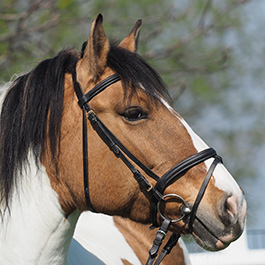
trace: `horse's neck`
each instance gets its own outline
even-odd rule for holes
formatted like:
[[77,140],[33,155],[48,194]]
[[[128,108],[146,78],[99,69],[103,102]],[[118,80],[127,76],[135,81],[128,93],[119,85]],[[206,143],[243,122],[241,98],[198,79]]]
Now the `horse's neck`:
[[69,246],[79,214],[77,211],[73,213],[66,219],[63,212],[60,207],[57,195],[50,185],[50,181],[46,173],[44,168],[37,169],[33,161],[27,169],[27,174],[17,180],[17,184],[13,193],[12,201],[10,207],[10,215],[7,210],[0,226],[0,264],[12,265],[15,264],[57,264],[65,264]]
[[[138,223],[132,221],[128,219],[123,219],[119,217],[113,217],[116,225],[120,231],[125,237],[127,241],[132,248],[142,264],[146,264],[145,263],[148,257],[148,253],[150,249],[153,244],[153,241],[158,230],[149,230],[148,226]],[[189,257],[188,252],[184,243],[180,238],[176,247],[172,249],[171,253],[169,255],[161,264],[174,265],[172,264],[185,265],[191,265]],[[170,232],[166,235],[165,242],[169,241]]]

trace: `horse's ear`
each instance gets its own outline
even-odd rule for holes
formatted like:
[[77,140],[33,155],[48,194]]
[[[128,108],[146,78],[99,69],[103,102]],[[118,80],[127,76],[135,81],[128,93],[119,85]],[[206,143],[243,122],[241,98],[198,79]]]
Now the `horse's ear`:
[[91,26],[90,33],[86,47],[84,51],[83,56],[80,61],[81,75],[85,74],[87,79],[88,75],[92,77],[93,81],[97,81],[98,77],[101,75],[105,68],[107,63],[107,55],[109,51],[109,42],[104,30],[103,23],[103,17],[100,13],[93,22]]
[[142,23],[142,21],[140,18],[135,24],[132,30],[128,36],[124,39],[121,42],[118,46],[128,50],[132,52],[136,52],[138,43],[139,36],[140,34],[140,27]]

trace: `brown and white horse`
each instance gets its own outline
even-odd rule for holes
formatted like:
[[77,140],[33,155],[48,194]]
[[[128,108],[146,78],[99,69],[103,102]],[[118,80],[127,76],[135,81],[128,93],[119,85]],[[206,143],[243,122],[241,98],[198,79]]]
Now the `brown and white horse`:
[[[150,207],[151,193],[156,199],[165,200],[161,196],[172,194],[181,196],[183,200],[171,198],[160,207],[161,214],[172,219],[179,219],[183,214],[183,202],[192,212],[195,204],[194,219],[188,216],[170,226],[171,231],[191,232],[198,243],[205,248],[211,250],[221,250],[239,237],[243,230],[246,211],[245,199],[239,186],[221,163],[217,165],[214,171],[210,176],[207,188],[199,203],[194,203],[214,158],[208,159],[172,177],[162,194],[152,187],[157,183],[147,172],[154,176],[162,176],[182,161],[195,156],[208,147],[190,128],[186,123],[170,106],[166,100],[166,91],[161,80],[154,70],[135,52],[141,23],[138,21],[129,35],[118,46],[110,45],[104,31],[102,15],[99,15],[92,24],[87,44],[81,54],[74,50],[62,50],[56,57],[43,61],[34,69],[13,82],[3,99],[0,124],[0,212],[1,216],[0,237],[0,264],[66,264],[68,250],[80,213],[91,208],[100,213],[125,217],[134,221],[147,224],[151,222]],[[96,115],[136,158],[146,166],[144,171],[137,162],[123,163],[130,160],[125,154],[122,162],[118,148],[109,145],[115,153],[111,152],[105,142],[112,144],[111,139],[105,137],[103,142],[88,120],[82,124],[83,117],[75,90],[78,83],[84,93],[114,74],[121,78],[89,101],[90,110],[88,116]],[[82,148],[88,140],[88,166],[83,158]],[[87,134],[82,141],[83,126],[87,126]],[[81,98],[83,111],[87,103],[85,98]],[[88,169],[89,182],[85,176]],[[157,222],[161,224],[162,220],[158,217]],[[135,173],[135,179],[131,171]]]

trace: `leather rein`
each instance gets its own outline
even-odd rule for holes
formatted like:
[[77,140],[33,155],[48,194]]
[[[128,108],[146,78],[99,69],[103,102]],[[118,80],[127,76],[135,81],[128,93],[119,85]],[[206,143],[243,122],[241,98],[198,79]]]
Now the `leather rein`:
[[[113,84],[121,80],[118,74],[114,74],[105,79],[98,84],[87,93],[85,94],[76,79],[76,67],[74,67],[72,76],[74,89],[78,99],[78,103],[83,112],[83,167],[84,189],[86,203],[89,210],[95,212],[91,202],[89,192],[88,159],[87,126],[87,119],[89,120],[93,128],[101,139],[109,148],[113,152],[117,158],[121,159],[131,172],[141,188],[143,188],[151,197],[151,209],[150,214],[153,227],[159,227],[157,219],[157,214],[159,214],[163,221],[160,228],[157,232],[153,245],[149,253],[149,257],[146,265],[159,265],[165,257],[176,244],[180,236],[180,233],[173,233],[157,259],[156,259],[158,251],[171,223],[177,222],[187,217],[190,234],[191,233],[194,220],[195,220],[198,207],[202,199],[213,172],[218,163],[222,162],[221,157],[217,155],[213,148],[209,148],[187,158],[169,170],[161,177],[158,176],[134,156],[113,134],[104,124],[89,106],[88,102],[97,95]],[[188,170],[210,158],[214,158],[199,191],[192,208],[191,209],[182,197],[176,194],[171,194],[163,195],[166,188],[185,174]],[[161,213],[160,206],[161,202],[166,202],[166,198],[172,198],[178,201],[181,201],[183,205],[182,210],[182,215],[179,219],[173,220],[165,216]],[[139,170],[135,168],[133,162],[150,177],[156,181],[154,188],[147,179],[142,174]]]

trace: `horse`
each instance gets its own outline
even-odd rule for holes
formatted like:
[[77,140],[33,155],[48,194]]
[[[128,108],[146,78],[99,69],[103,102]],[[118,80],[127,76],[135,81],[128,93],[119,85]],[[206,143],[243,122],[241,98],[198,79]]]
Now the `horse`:
[[170,243],[175,243],[180,234],[191,233],[198,244],[208,250],[217,251],[225,248],[240,236],[244,228],[246,212],[246,203],[243,192],[225,167],[214,149],[208,147],[170,105],[168,93],[162,80],[152,67],[136,52],[141,23],[139,19],[127,37],[117,44],[110,43],[105,33],[103,22],[103,17],[100,13],[92,23],[88,40],[84,45],[81,53],[74,49],[62,50],[53,58],[44,60],[28,73],[17,78],[8,89],[2,100],[0,123],[0,213],[1,217],[0,236],[0,264],[67,264],[67,254],[77,221],[81,213],[88,210],[109,215],[117,215],[139,223],[150,224],[154,227],[159,227],[147,263],[152,264],[157,256],[159,246],[168,230],[174,233],[174,237]]
[[[84,212],[79,218],[69,250],[68,255],[68,265],[85,265],[89,261],[93,264],[131,264],[136,265],[145,264],[149,249],[151,248],[153,239],[155,235],[156,230],[150,230],[148,225],[135,222],[129,219],[116,216],[113,217],[101,214],[96,214],[89,212]],[[178,244],[161,264],[168,265],[190,265],[190,262],[187,249],[183,241],[179,240]]]

